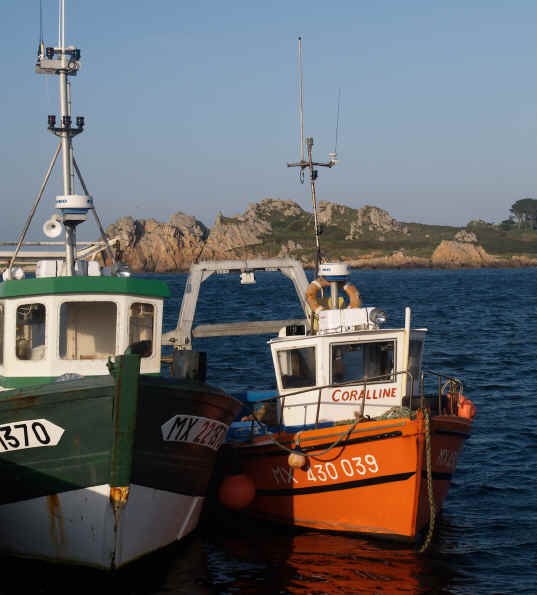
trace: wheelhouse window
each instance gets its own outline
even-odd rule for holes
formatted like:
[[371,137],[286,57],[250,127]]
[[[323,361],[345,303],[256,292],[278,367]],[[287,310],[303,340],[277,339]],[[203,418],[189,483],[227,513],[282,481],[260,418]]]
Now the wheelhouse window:
[[289,388],[298,388],[311,386],[315,386],[316,382],[316,368],[315,347],[300,348],[278,351],[278,360],[282,386],[284,389]]
[[112,302],[64,302],[60,309],[60,322],[59,345],[61,359],[76,360],[103,359],[115,354],[116,344],[117,309],[116,304]]
[[153,349],[154,310],[154,304],[140,303],[133,303],[130,308],[129,319],[129,344],[133,350],[137,351],[142,357],[148,357],[152,355]]
[[44,305],[39,303],[18,305],[16,316],[16,355],[19,360],[40,360],[44,358],[46,349],[45,342],[46,309]]
[[341,383],[366,380],[370,382],[380,382],[393,381],[394,361],[394,341],[377,341],[379,342],[355,343],[342,343],[331,346],[331,360],[332,382]]

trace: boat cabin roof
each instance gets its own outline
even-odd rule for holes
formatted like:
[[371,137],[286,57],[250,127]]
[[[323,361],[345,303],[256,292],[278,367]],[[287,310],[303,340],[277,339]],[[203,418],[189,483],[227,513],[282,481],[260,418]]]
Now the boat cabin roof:
[[168,286],[165,282],[153,279],[142,279],[129,277],[87,276],[74,276],[70,277],[52,277],[2,281],[0,285],[0,299],[28,296],[68,294],[81,293],[120,294],[164,298],[169,297],[170,293]]

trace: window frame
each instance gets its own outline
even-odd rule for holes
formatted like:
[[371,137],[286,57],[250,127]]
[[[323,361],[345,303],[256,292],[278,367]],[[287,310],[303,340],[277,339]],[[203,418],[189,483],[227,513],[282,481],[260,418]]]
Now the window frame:
[[[60,361],[67,362],[102,361],[119,353],[121,333],[121,325],[120,320],[122,307],[121,303],[116,300],[109,298],[112,296],[102,296],[103,299],[80,299],[79,296],[70,295],[58,302],[57,313],[57,335],[56,356]],[[112,304],[115,308],[115,321],[113,347],[112,353],[102,357],[90,358],[80,358],[82,357],[70,358],[62,354],[61,350],[62,344],[62,329],[61,325],[62,315],[62,308],[68,304],[99,304],[103,303]]]
[[[329,374],[329,379],[331,384],[365,384],[392,384],[397,382],[396,374],[397,366],[397,337],[389,337],[391,338],[374,339],[366,341],[352,341],[331,342],[329,345],[329,361],[330,365]],[[359,379],[355,379],[338,381],[334,381],[334,348],[352,345],[358,345],[361,347],[380,343],[391,343],[392,347],[392,367],[391,372],[385,375],[385,378],[371,377],[379,379],[372,380],[363,376]],[[362,359],[362,370],[364,370],[364,363]]]
[[126,306],[126,314],[127,318],[126,329],[126,339],[129,347],[136,343],[132,341],[131,334],[131,322],[133,318],[131,313],[133,306],[140,304],[152,307],[151,342],[151,352],[147,354],[141,354],[141,359],[149,359],[154,357],[156,351],[155,347],[156,341],[156,333],[158,310],[157,303],[150,301],[137,299],[129,302]]
[[[31,362],[36,363],[47,359],[50,348],[49,344],[48,328],[50,312],[46,302],[40,299],[29,300],[23,299],[14,305],[14,316],[15,322],[14,337],[14,344],[13,342],[15,360],[18,362]],[[19,309],[26,306],[42,306],[44,313],[44,319],[42,324],[43,342],[33,348],[30,342],[29,349],[30,357],[20,357],[17,344],[24,337],[19,336],[18,329],[18,323]],[[32,357],[34,353],[32,350],[42,346],[43,348],[41,356],[36,358]]]
[[[314,345],[285,347],[281,349],[276,349],[276,357],[278,376],[279,382],[283,390],[301,390],[315,388],[318,384],[318,379],[319,375],[318,372],[317,357],[318,347],[315,343]],[[313,360],[314,364],[313,369],[314,376],[313,380],[313,384],[303,384],[290,386],[284,382],[284,376],[289,377],[295,377],[291,374],[284,375],[282,371],[282,367],[280,358],[280,354],[286,353],[286,357],[289,352],[305,351],[306,350],[313,350]],[[296,376],[296,378],[300,378],[300,376]]]

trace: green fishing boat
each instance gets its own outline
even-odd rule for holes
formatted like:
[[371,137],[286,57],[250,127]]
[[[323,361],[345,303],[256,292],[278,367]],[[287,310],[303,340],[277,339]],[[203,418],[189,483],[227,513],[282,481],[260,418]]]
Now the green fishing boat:
[[[60,0],[58,47],[46,47],[41,41],[35,71],[59,77],[60,119],[49,115],[48,128],[60,140],[43,184],[0,282],[0,476],[3,488],[0,495],[0,550],[6,554],[113,570],[182,539],[196,528],[217,454],[241,402],[204,382],[203,362],[178,349],[166,358],[162,354],[164,301],[171,296],[166,283],[152,278],[135,278],[115,258],[73,154],[73,138],[84,130],[84,118],[77,117],[75,126],[71,117],[70,80],[80,69],[80,49],[65,45],[64,0]],[[63,194],[56,198],[56,211],[42,228],[48,239],[64,234],[63,249],[57,256],[43,252],[30,273],[23,249],[27,232],[58,155],[62,154]],[[77,227],[93,214],[103,237],[95,250],[79,249],[76,239]],[[83,253],[95,255],[99,250],[105,250],[110,266],[104,267],[98,259],[83,259]],[[75,172],[81,190],[75,192]]]

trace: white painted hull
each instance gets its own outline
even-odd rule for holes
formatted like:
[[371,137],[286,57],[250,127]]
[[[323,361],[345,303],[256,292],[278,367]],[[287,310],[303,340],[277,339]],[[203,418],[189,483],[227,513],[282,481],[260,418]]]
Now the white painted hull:
[[89,488],[7,504],[0,506],[0,549],[5,553],[24,557],[93,567],[106,570],[120,567],[185,537],[196,528],[205,498],[179,494],[131,484],[127,501],[119,512],[117,526],[110,500],[110,486],[106,484]]

